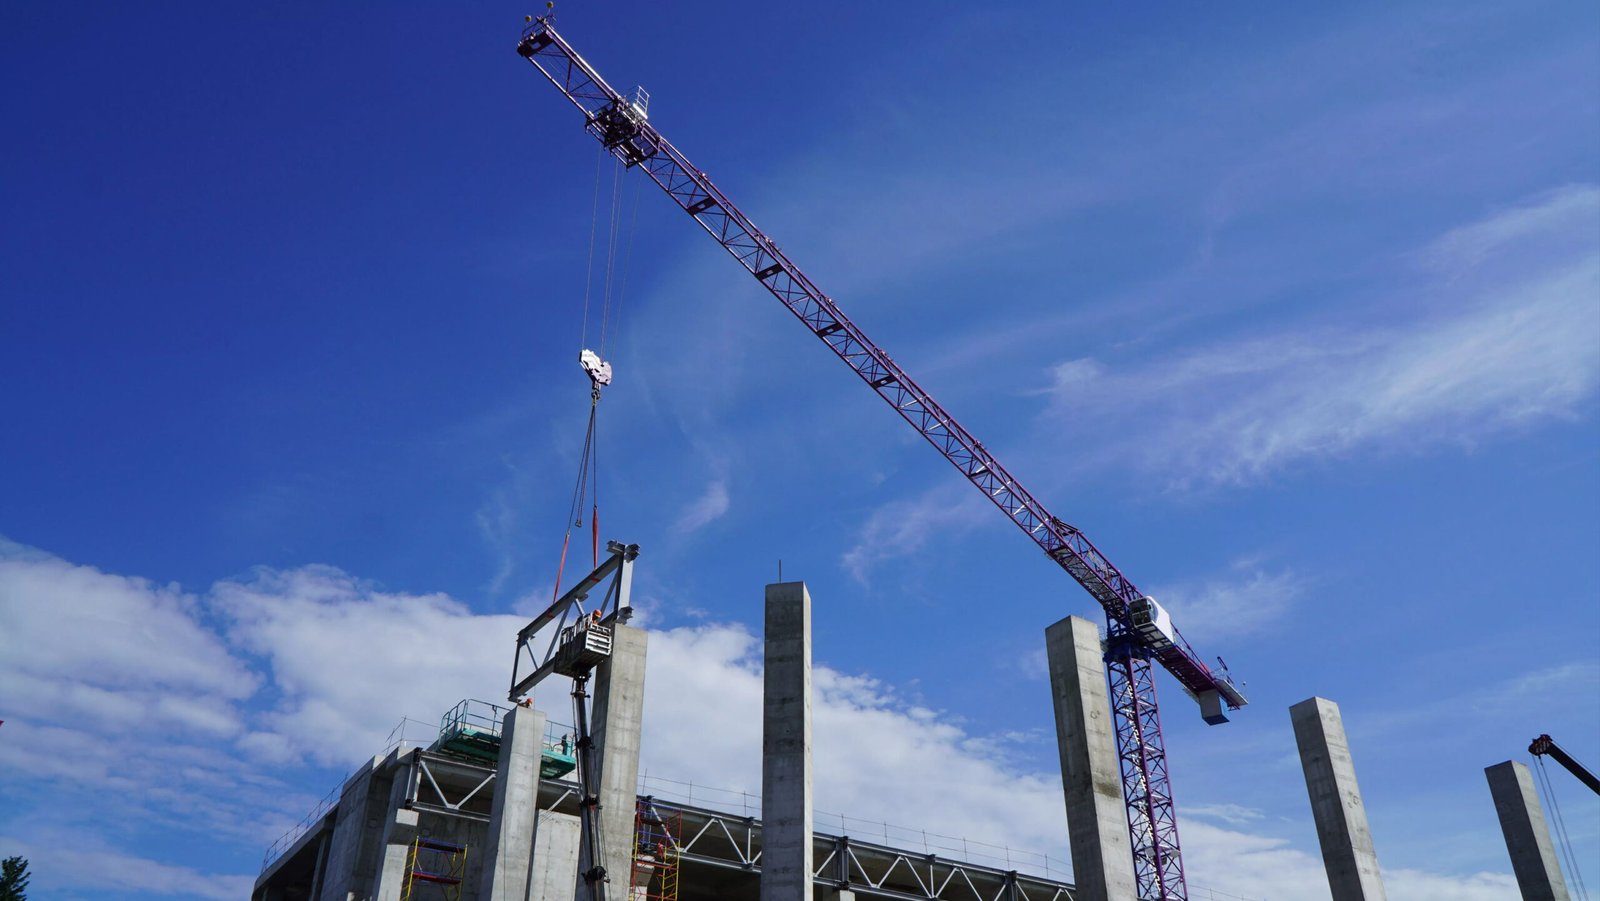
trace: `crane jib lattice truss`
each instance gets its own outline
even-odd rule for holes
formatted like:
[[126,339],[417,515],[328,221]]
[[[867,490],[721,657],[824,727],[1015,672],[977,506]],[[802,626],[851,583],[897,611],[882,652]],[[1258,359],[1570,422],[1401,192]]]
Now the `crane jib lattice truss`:
[[1078,529],[1051,515],[991,454],[860,329],[743,212],[648,121],[646,108],[615,91],[541,16],[523,35],[516,48],[584,114],[586,129],[625,166],[639,168],[1007,516],[1102,605],[1109,620],[1106,659],[1136,876],[1142,898],[1187,899],[1174,810],[1158,713],[1152,661],[1160,662],[1201,705],[1209,723],[1226,721],[1221,708],[1237,709],[1247,702],[1228,676],[1209,669],[1175,629],[1140,629],[1135,613],[1146,597]]

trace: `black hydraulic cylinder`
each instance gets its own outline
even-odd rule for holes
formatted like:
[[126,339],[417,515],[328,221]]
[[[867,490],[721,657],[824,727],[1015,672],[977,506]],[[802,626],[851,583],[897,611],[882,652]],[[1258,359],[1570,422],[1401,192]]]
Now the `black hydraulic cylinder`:
[[596,783],[594,754],[588,719],[586,685],[588,672],[573,678],[573,696],[578,756],[578,773],[581,793],[580,808],[582,834],[587,840],[590,866],[581,875],[589,887],[593,901],[607,901],[607,872],[603,864],[604,858],[599,815],[600,810],[599,787]]

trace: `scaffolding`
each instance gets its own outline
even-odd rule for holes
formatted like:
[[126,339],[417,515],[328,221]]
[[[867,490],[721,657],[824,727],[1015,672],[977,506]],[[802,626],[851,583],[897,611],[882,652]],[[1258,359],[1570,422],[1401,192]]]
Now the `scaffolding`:
[[652,798],[646,797],[638,800],[636,807],[635,834],[628,901],[677,901],[680,865],[681,813],[673,809],[664,815],[655,806]]
[[466,870],[467,846],[420,837],[413,842],[408,857],[400,901],[411,901],[431,897],[442,897],[448,901],[459,901]]

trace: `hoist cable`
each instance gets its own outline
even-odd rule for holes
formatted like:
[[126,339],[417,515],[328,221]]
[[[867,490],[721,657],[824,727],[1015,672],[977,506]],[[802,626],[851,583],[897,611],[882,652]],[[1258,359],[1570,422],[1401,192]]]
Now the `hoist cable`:
[[1572,847],[1569,834],[1555,794],[1554,786],[1549,776],[1542,755],[1534,755],[1540,782],[1540,786],[1551,811],[1557,840],[1567,864],[1567,869],[1572,875],[1578,897],[1586,900],[1588,896]]
[[[583,448],[580,458],[577,477],[569,507],[568,524],[565,533],[555,582],[554,599],[559,599],[559,591],[572,528],[582,526],[582,507],[585,499],[592,496],[594,514],[597,518],[598,497],[594,450],[596,429],[596,414],[600,388],[596,385],[591,392],[591,405]],[[597,567],[597,536],[595,542],[595,554]]]
[[585,284],[583,304],[583,314],[580,341],[580,350],[587,346],[587,322],[589,310],[592,281],[595,243],[598,221],[601,176],[603,168],[603,160],[606,155],[603,148],[596,148],[595,182],[593,196],[593,205],[589,246],[585,274]]
[[588,454],[590,482],[592,549],[592,566],[598,569],[598,439],[595,414],[600,394],[600,388],[598,384],[592,387],[591,401],[591,410],[588,441],[589,450]]
[[615,272],[618,236],[621,225],[621,189],[623,172],[621,161],[616,160],[613,167],[612,195],[609,211],[609,221],[608,240],[602,298],[602,317],[600,343],[600,352],[602,357],[606,357],[607,339],[607,329]]
[[643,179],[636,179],[634,185],[632,211],[625,239],[622,270],[619,288],[616,295],[615,314],[620,326],[623,301],[627,285],[631,264],[631,254],[636,227],[639,205],[639,198],[643,183]]

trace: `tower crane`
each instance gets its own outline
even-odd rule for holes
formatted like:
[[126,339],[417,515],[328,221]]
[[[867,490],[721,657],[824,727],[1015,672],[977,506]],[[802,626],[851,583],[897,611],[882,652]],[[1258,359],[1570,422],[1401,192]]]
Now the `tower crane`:
[[1226,713],[1248,703],[1219,659],[1217,671],[1204,664],[1159,604],[1143,593],[1078,529],[1052,514],[975,438],[888,356],[699,169],[651,124],[642,92],[632,99],[618,92],[558,34],[549,15],[532,19],[515,48],[583,114],[585,129],[627,168],[639,168],[872,389],[1103,607],[1108,621],[1105,656],[1136,879],[1141,898],[1188,901],[1172,794],[1160,724],[1152,662],[1161,664],[1198,703],[1207,724],[1227,722]]

